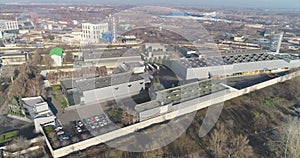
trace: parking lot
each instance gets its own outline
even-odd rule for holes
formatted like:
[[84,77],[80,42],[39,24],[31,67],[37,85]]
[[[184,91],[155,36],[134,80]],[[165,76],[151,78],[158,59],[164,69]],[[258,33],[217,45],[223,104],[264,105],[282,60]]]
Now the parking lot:
[[[52,145],[58,141],[59,142],[59,146],[65,146],[69,144],[75,143],[79,141],[85,140],[108,132],[116,129],[116,127],[108,118],[105,114],[101,113],[101,114],[94,115],[90,117],[79,120],[72,121],[68,124],[64,125],[61,124],[59,120],[57,120],[54,122],[45,126],[44,129],[45,130]],[[49,133],[53,133],[54,134],[49,134]]]
[[91,117],[82,119],[83,120],[74,121],[73,126],[74,130],[78,133],[83,133],[87,131],[91,131],[91,132],[95,131],[99,131],[100,128],[104,128],[110,124],[111,122],[104,113],[99,115],[95,115]]

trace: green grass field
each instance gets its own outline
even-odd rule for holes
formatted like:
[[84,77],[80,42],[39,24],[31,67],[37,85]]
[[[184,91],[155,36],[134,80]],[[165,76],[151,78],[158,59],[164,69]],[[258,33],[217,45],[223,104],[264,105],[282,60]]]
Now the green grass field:
[[55,85],[57,86],[53,86],[52,89],[52,93],[55,99],[60,103],[63,108],[67,108],[68,107],[68,103],[66,99],[63,95],[61,91],[61,89],[59,85]]
[[19,136],[19,131],[15,130],[15,131],[8,132],[1,135],[0,136],[0,144],[12,141],[13,139]]

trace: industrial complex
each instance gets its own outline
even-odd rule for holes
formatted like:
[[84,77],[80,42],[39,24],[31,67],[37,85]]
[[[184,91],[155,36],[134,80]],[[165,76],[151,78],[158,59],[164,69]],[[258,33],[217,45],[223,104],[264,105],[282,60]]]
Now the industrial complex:
[[[297,50],[300,43],[293,39],[294,35],[289,34],[287,38],[283,37],[288,34],[281,29],[271,32],[270,25],[238,20],[234,18],[220,18],[218,12],[199,13],[195,11],[187,12],[153,12],[146,8],[146,12],[140,13],[144,8],[132,11],[125,9],[124,13],[112,17],[107,8],[100,9],[107,17],[101,17],[102,23],[96,18],[78,20],[73,19],[53,20],[42,15],[39,21],[35,15],[22,14],[14,18],[17,20],[0,20],[0,76],[4,76],[0,88],[6,94],[0,97],[0,102],[7,104],[8,114],[3,116],[26,122],[34,129],[30,135],[35,134],[44,141],[49,150],[44,151],[56,158],[83,151],[93,146],[114,141],[140,131],[174,120],[201,110],[266,87],[295,78],[300,76],[300,54]],[[212,33],[213,38],[204,35],[191,40],[185,38],[182,34],[194,33],[186,30],[182,27],[200,28],[196,25],[192,25],[195,21],[203,23]],[[6,155],[17,155],[7,145],[10,140],[0,145],[0,158],[3,150]],[[225,27],[234,26],[234,29],[224,32],[214,31],[213,25],[220,24]],[[148,27],[141,28],[136,23],[138,18],[131,18],[130,14],[143,17],[141,24],[154,24]],[[251,37],[242,32],[244,27],[249,28],[249,34],[255,34]],[[168,28],[174,28],[180,32],[172,32]],[[90,14],[97,13],[88,9],[86,12]],[[238,30],[242,30],[236,34],[228,33]],[[77,7],[65,9],[71,12]],[[38,144],[34,139],[32,147]],[[290,29],[290,26],[285,26],[285,31]],[[85,12],[80,8],[80,13]],[[293,52],[289,51],[292,46]]]

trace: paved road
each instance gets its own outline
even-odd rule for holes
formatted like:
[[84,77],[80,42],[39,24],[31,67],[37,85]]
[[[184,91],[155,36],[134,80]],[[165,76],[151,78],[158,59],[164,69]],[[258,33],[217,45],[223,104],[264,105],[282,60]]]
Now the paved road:
[[69,122],[74,120],[78,120],[79,118],[78,114],[76,110],[69,110],[67,111],[63,109],[60,103],[56,100],[55,99],[52,95],[50,91],[50,94],[48,100],[49,105],[53,112],[56,116],[58,120],[60,120],[63,125],[64,123],[64,125],[69,123]]
[[58,120],[64,125],[68,125],[71,121],[80,120],[83,118],[88,118],[95,115],[104,114],[102,107],[101,108],[100,104],[94,104],[77,107],[73,109],[64,110],[61,106],[61,105],[57,100],[56,101],[52,95],[48,95],[50,99],[48,99],[49,103],[49,105],[54,107],[54,109],[53,110]]

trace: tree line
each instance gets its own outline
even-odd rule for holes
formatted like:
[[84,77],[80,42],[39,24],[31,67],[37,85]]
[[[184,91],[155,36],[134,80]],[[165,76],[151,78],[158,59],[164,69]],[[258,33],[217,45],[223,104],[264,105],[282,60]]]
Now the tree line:
[[43,82],[42,77],[39,73],[37,65],[40,60],[39,56],[35,54],[32,59],[28,61],[28,62],[21,65],[17,68],[14,70],[14,74],[12,78],[12,83],[9,89],[8,94],[8,100],[11,101],[13,97],[25,97],[40,96],[47,97],[47,92],[44,86]]

